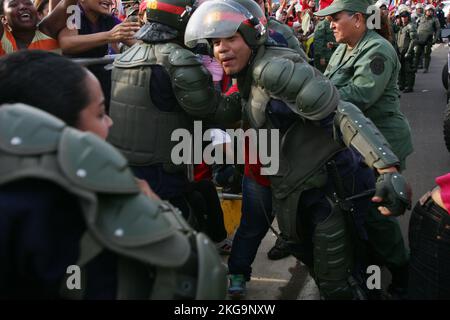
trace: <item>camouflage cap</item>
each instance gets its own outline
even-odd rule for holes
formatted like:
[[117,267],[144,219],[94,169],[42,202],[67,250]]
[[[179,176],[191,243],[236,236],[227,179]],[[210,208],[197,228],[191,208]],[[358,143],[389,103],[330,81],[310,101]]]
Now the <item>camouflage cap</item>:
[[342,11],[357,12],[367,13],[368,7],[374,4],[372,0],[335,0],[332,4],[324,9],[314,13],[317,16],[328,16]]

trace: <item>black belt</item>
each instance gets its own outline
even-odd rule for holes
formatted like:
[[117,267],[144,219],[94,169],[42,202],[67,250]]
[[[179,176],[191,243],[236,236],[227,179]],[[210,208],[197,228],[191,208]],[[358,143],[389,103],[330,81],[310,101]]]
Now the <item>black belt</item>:
[[[427,214],[431,216],[436,220],[440,220],[444,219],[445,220],[450,219],[450,215],[447,211],[447,210],[438,205],[433,199],[431,195],[431,192],[427,192],[419,201],[420,204],[422,208],[426,210],[426,215]],[[425,213],[425,212],[422,212],[422,214]]]

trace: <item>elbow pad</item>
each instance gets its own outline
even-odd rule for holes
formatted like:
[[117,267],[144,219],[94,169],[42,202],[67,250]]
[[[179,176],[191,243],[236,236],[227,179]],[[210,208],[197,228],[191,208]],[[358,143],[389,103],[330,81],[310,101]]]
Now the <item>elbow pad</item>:
[[169,55],[169,61],[170,65],[169,72],[171,77],[174,93],[181,107],[189,114],[194,116],[203,118],[211,116],[215,111],[218,101],[213,84],[212,77],[205,67],[202,64],[198,56],[186,49],[177,49]]
[[339,99],[339,95],[337,90],[332,83],[317,70],[307,63],[295,62],[291,60],[278,58],[267,61],[256,66],[254,70],[254,78],[257,84],[267,91],[275,98],[285,101],[292,111],[307,119],[315,121],[324,119],[336,109]]
[[364,158],[366,164],[373,168],[380,169],[399,165],[399,160],[395,154],[393,153],[389,144],[381,133],[371,120],[364,116],[360,109],[348,102],[341,102],[338,107],[335,119],[335,127],[339,128],[342,134],[342,139],[347,146],[353,146]]

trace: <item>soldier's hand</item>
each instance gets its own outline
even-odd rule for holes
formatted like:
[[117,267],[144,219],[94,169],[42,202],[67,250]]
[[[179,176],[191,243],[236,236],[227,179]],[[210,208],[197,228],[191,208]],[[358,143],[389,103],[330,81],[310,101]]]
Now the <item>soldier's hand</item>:
[[320,61],[320,65],[325,66],[326,64],[326,59],[325,58],[321,58]]
[[406,210],[411,208],[411,198],[412,194],[411,189],[402,175],[397,172],[384,172],[386,173],[381,173],[376,182],[376,192],[372,200],[374,202],[379,204],[378,210],[384,215],[390,215],[399,216],[403,214]]

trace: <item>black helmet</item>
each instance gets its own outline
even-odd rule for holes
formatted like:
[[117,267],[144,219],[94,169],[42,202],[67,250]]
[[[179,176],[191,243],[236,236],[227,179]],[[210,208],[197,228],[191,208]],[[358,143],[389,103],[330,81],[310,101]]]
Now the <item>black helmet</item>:
[[195,7],[196,0],[149,0],[147,3],[146,13],[148,21],[160,23],[171,27],[179,31],[184,32],[188,21]]

